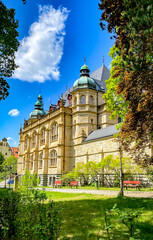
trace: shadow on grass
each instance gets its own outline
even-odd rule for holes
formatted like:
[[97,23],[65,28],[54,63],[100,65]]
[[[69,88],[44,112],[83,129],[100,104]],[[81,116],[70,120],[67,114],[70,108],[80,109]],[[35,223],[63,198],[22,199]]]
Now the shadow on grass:
[[[94,195],[90,196],[89,195],[90,199],[81,199],[71,200],[67,198],[71,196],[75,198],[77,194],[71,195],[73,194],[65,195],[64,193],[65,198],[67,197],[66,201],[55,202],[56,205],[61,207],[62,223],[61,227],[60,240],[95,240],[104,239],[108,239],[106,233],[104,229],[104,212],[106,209],[110,209],[116,204],[123,212],[127,207],[135,211],[142,209],[142,214],[138,220],[136,227],[141,230],[140,239],[149,240],[153,240],[153,199],[146,198],[132,198],[128,197],[118,198],[106,198],[102,197],[97,199]],[[110,230],[112,239],[115,240],[125,240],[130,238],[126,235],[123,235],[128,232],[125,226],[117,221],[115,216],[112,221],[114,227]],[[88,196],[78,195],[83,198]],[[57,196],[63,196],[63,194],[57,194]],[[2,190],[5,191],[10,191],[8,190]]]
[[[117,203],[118,208],[124,211],[124,209],[129,208],[135,211],[139,210],[143,207],[142,214],[138,220],[136,227],[141,230],[140,239],[152,240],[153,232],[153,199],[135,198],[124,197],[122,198],[106,198],[93,200],[91,199],[83,200],[79,200],[60,202],[56,202],[56,204],[62,207],[62,225],[61,230],[60,239],[65,240],[71,239],[76,240],[87,240],[85,239],[95,240],[100,238],[104,239],[108,239],[106,235],[106,231],[104,229],[104,212],[106,209],[110,209]],[[114,240],[118,239],[123,240],[129,239],[129,237],[125,235],[128,231],[124,225],[118,222],[115,217],[111,220],[114,226],[111,231],[111,235]]]

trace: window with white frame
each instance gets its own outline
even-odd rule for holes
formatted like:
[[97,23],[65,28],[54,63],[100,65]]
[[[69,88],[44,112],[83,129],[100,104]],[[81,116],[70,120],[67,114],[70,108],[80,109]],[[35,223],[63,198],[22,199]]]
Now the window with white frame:
[[50,142],[57,141],[58,139],[58,124],[56,123],[54,123],[51,128],[50,137]]
[[50,152],[49,163],[48,162],[49,167],[56,167],[57,165],[57,154],[56,150],[54,150]]

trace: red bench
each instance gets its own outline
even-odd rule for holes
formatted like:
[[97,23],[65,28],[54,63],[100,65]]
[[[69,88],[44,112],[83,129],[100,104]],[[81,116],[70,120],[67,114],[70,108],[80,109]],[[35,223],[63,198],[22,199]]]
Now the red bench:
[[123,181],[123,187],[126,187],[126,189],[129,187],[134,187],[139,189],[140,191],[141,181]]
[[72,181],[67,185],[70,186],[72,189],[72,187],[76,187],[77,189],[78,185],[78,181]]
[[62,187],[62,181],[55,181],[54,186],[55,187]]

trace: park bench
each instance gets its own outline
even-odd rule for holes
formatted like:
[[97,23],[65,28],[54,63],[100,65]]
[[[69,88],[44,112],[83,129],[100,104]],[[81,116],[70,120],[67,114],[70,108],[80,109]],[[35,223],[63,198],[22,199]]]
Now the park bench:
[[128,187],[134,187],[139,189],[140,191],[141,182],[139,181],[123,181],[123,188],[124,186],[127,190]]
[[57,187],[62,187],[62,181],[55,181],[54,185],[55,189]]
[[75,187],[77,188],[78,186],[78,181],[71,181],[68,185],[68,187],[72,187],[70,188]]

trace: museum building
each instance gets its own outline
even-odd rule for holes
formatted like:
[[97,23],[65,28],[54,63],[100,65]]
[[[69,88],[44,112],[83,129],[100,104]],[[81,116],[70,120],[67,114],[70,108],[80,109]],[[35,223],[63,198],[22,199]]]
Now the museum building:
[[79,162],[87,163],[89,161],[93,161],[98,162],[109,154],[118,155],[118,144],[114,140],[113,136],[117,131],[115,126],[118,122],[118,119],[112,120],[109,118],[110,114],[106,108],[106,100],[103,99],[103,95],[106,90],[105,80],[109,79],[110,73],[106,66],[104,64],[91,74],[88,67],[85,63],[80,70],[80,78],[75,81],[72,87],[65,92],[58,101],[57,104],[51,104],[48,111],[44,110],[43,105],[43,99],[40,93],[35,104],[35,109],[29,114],[29,119],[24,121],[24,126],[20,130],[19,154],[18,163],[18,175],[24,174],[26,168],[32,173],[37,172],[39,176],[41,185],[52,185],[56,179],[59,179],[62,173],[72,170],[77,164]]

